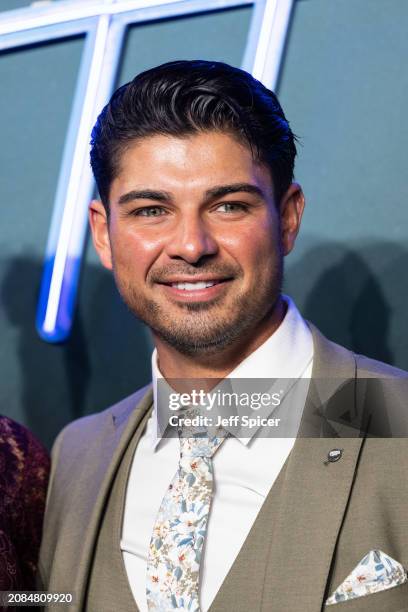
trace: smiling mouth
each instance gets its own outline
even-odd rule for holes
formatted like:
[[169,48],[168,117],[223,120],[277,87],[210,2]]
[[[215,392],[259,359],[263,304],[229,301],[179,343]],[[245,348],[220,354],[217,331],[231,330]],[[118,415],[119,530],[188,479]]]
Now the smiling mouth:
[[201,278],[196,280],[176,279],[170,279],[158,283],[165,289],[169,296],[178,301],[186,302],[206,301],[213,300],[221,295],[225,288],[233,278],[216,278],[209,279]]
[[178,276],[174,275],[169,277],[168,279],[157,279],[155,282],[160,285],[179,290],[194,291],[204,290],[229,281],[233,280],[233,276],[227,277],[207,277],[203,275],[195,276]]
[[185,282],[177,282],[171,283],[168,285],[179,290],[184,290],[188,291],[201,290],[211,287],[224,281],[222,280],[213,280],[209,281]]

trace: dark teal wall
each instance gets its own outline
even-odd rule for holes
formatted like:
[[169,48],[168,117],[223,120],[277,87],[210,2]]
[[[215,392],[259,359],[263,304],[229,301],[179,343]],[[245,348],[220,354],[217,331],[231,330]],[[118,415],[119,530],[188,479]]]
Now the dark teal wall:
[[[407,251],[408,206],[405,182],[408,74],[405,68],[408,46],[408,2],[401,0],[297,0],[279,84],[279,97],[300,143],[296,176],[305,189],[308,204],[296,251],[287,258],[285,289],[294,297],[303,313],[322,328],[327,335],[354,349],[408,369],[408,344],[405,315],[408,310]],[[0,194],[2,207],[0,233],[0,287],[3,308],[0,313],[0,411],[29,426],[48,446],[65,423],[83,414],[102,409],[150,380],[150,340],[145,328],[131,317],[119,300],[109,274],[101,268],[89,244],[86,253],[75,326],[71,340],[65,346],[49,346],[40,341],[33,326],[39,280],[64,139],[83,41],[78,38],[0,54],[0,130],[2,145],[0,155]],[[129,30],[118,85],[145,68],[176,58],[215,58],[240,66],[251,12],[248,8],[135,26]],[[2,10],[25,5],[29,2],[2,3]]]
[[0,131],[2,145],[0,149],[0,189],[1,215],[0,238],[0,291],[1,295],[0,328],[1,345],[0,352],[0,411],[27,425],[48,444],[54,434],[66,421],[69,414],[76,410],[72,395],[81,383],[71,375],[73,363],[69,356],[74,346],[52,347],[40,342],[34,327],[34,321],[37,293],[65,136],[83,43],[82,37],[49,45],[43,45],[11,52],[0,55]]
[[302,0],[296,4],[279,90],[280,99],[294,130],[301,139],[296,175],[306,192],[307,206],[300,238],[295,251],[287,260],[287,291],[295,297],[304,314],[315,322],[330,337],[355,350],[408,369],[408,276],[408,197],[406,144],[408,140],[408,72],[405,67],[408,54],[408,2],[402,0]]

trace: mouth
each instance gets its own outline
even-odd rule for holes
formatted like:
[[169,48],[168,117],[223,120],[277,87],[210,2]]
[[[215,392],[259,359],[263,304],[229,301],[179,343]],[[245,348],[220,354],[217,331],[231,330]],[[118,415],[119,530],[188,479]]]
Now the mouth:
[[213,299],[221,294],[232,280],[231,278],[225,278],[223,279],[201,279],[193,281],[191,280],[174,280],[167,282],[159,283],[164,289],[168,295],[179,300],[188,302],[197,301],[204,301]]
[[223,282],[223,280],[208,280],[206,281],[184,282],[176,282],[170,283],[170,287],[186,291],[193,291],[202,290]]

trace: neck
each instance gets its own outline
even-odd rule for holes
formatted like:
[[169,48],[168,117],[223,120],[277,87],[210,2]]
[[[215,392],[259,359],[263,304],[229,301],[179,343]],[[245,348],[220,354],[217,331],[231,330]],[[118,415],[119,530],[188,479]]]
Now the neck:
[[272,311],[247,335],[232,345],[223,349],[214,354],[184,355],[158,337],[154,335],[154,339],[158,355],[158,365],[163,376],[167,379],[185,379],[194,378],[198,379],[213,378],[220,379],[225,377],[269,338],[277,329],[281,323],[286,313],[286,305],[280,296]]

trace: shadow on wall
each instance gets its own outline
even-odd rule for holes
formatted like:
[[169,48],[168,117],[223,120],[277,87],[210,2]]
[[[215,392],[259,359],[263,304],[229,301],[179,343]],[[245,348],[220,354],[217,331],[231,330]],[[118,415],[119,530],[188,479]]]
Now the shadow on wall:
[[288,262],[285,281],[285,291],[294,298],[303,315],[314,323],[327,337],[357,352],[408,370],[408,330],[406,320],[408,309],[408,281],[406,273],[408,265],[408,251],[396,243],[370,242],[356,244],[320,243],[318,238],[307,238],[302,243],[317,245],[302,250],[295,263]]
[[150,343],[144,326],[135,319],[121,302],[109,273],[99,266],[85,265],[82,275],[82,286],[72,334],[68,342],[60,345],[51,345],[40,340],[35,328],[35,315],[37,296],[42,270],[42,262],[27,254],[2,264],[1,299],[6,317],[6,327],[1,351],[2,391],[1,395],[6,398],[6,405],[0,411],[22,422],[28,427],[49,447],[63,426],[74,419],[105,408],[147,383],[150,378]]

